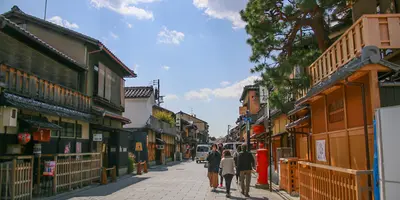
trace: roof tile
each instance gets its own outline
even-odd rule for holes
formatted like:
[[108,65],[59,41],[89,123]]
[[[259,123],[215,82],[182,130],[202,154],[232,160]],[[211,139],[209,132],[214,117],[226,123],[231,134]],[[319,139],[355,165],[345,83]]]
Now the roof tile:
[[149,98],[153,93],[153,87],[151,86],[139,86],[137,87],[125,87],[125,98]]

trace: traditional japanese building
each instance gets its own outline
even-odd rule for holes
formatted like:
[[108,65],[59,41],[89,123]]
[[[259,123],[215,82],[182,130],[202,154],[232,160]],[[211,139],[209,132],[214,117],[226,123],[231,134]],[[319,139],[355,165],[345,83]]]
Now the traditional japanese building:
[[[25,13],[15,5],[11,10],[3,15],[20,26],[35,35],[36,37],[57,49],[64,54],[75,60],[84,70],[73,79],[68,77],[60,78],[60,81],[69,81],[74,82],[69,85],[76,84],[76,89],[86,95],[89,107],[87,108],[92,116],[91,117],[89,128],[89,142],[88,147],[90,152],[102,152],[103,156],[103,165],[106,167],[117,166],[119,174],[126,173],[128,161],[127,142],[128,132],[122,128],[124,124],[130,123],[130,120],[122,116],[124,109],[124,78],[129,78],[136,77],[136,74],[130,69],[109,50],[103,43],[98,40],[83,34],[66,28]],[[70,73],[58,72],[61,74],[72,76]],[[63,92],[62,95],[69,95],[69,92]],[[69,129],[73,129],[71,125],[66,125]],[[51,137],[60,137],[55,135]]]
[[15,155],[52,154],[61,153],[90,152],[90,141],[89,131],[91,98],[79,84],[87,71],[86,67],[67,55],[61,52],[52,46],[0,14],[0,39],[2,43],[0,47],[1,91],[0,100],[1,108],[0,133],[0,155],[8,154]]

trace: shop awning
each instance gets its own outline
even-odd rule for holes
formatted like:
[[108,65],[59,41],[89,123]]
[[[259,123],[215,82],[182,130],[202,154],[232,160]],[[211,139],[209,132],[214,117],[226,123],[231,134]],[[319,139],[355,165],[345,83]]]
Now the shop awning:
[[103,108],[96,106],[92,106],[92,111],[96,114],[100,116],[107,117],[109,117],[120,121],[124,123],[125,124],[130,124],[131,122],[131,120],[127,118],[126,118],[121,115],[108,111]]
[[292,110],[288,112],[287,116],[291,116],[299,112],[309,108],[309,106],[307,105],[303,105],[301,106],[297,106]]
[[22,119],[20,120],[32,126],[33,127],[38,128],[49,129],[58,130],[62,129],[62,127],[58,125],[44,120],[34,119]]
[[41,113],[63,117],[81,120],[84,121],[89,121],[91,118],[90,114],[85,113],[77,111],[63,107],[49,104],[42,102],[29,98],[22,97],[17,95],[5,92],[3,92],[0,98],[1,105],[13,106],[14,107],[21,109],[25,109],[38,112]]
[[286,129],[294,128],[295,127],[309,120],[310,119],[310,115],[307,115],[303,117],[298,119],[297,120],[290,123],[286,125]]

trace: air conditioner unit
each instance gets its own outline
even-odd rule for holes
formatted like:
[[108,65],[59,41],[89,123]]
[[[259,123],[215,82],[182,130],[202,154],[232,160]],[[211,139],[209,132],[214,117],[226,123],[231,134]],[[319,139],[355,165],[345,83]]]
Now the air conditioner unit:
[[18,110],[17,108],[9,107],[2,107],[1,112],[0,112],[2,116],[1,115],[3,122],[3,126],[14,127],[18,126],[17,125],[17,118]]

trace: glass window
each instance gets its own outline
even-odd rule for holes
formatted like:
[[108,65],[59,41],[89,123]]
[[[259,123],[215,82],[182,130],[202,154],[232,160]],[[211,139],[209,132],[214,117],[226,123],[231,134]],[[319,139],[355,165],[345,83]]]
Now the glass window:
[[224,149],[228,149],[233,150],[233,144],[225,144]]
[[209,152],[210,148],[209,150],[209,147],[205,146],[198,146],[197,148],[197,152]]
[[76,124],[76,137],[78,138],[82,138],[82,125],[80,124]]
[[74,123],[62,122],[61,121],[60,125],[63,129],[61,131],[61,137],[75,137],[75,130],[74,132],[75,125]]

